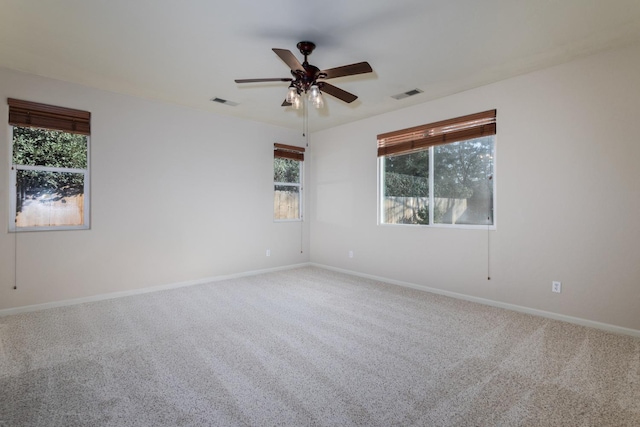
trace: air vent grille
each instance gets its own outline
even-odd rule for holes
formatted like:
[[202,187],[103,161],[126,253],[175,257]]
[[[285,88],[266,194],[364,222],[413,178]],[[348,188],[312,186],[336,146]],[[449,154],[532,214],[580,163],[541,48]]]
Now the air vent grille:
[[210,100],[213,102],[214,102],[230,106],[235,106],[239,105],[238,103],[224,99],[217,97],[215,97]]
[[416,89],[411,90],[400,94],[394,95],[391,97],[397,100],[399,100],[412,96],[416,95],[423,92],[422,90],[416,88]]

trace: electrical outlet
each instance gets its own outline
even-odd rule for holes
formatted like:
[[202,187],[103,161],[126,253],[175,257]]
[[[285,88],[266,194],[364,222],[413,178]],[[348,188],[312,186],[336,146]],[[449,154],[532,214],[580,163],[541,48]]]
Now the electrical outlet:
[[352,250],[351,249],[348,253],[349,258],[353,258],[354,256],[354,251]]
[[266,251],[266,256],[269,257],[271,256],[271,251],[272,250],[268,249]]
[[552,292],[559,293],[561,292],[561,282],[557,281],[553,281],[552,284]]

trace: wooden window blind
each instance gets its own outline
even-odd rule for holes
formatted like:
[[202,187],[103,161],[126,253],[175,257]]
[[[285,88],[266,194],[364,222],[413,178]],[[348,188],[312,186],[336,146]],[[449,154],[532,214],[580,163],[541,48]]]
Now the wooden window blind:
[[378,135],[378,157],[397,154],[405,154],[425,149],[432,146],[446,144],[496,134],[496,109],[419,126]]
[[9,112],[9,125],[25,127],[35,127],[86,135],[90,135],[90,124],[91,114],[90,112],[26,101],[8,98]]
[[296,160],[303,161],[305,148],[301,147],[286,145],[284,144],[274,143],[274,158],[283,158]]

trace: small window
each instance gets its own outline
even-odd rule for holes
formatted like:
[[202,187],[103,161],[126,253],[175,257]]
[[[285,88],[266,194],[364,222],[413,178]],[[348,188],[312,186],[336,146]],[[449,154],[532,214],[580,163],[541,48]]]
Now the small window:
[[481,226],[494,225],[495,110],[485,112],[378,136],[380,195],[380,223],[391,224]]
[[89,125],[90,113],[47,105],[9,99],[9,124],[13,125],[12,130],[11,159],[12,159],[10,191],[12,214],[9,226],[10,231],[89,229]]
[[304,148],[279,144],[274,144],[274,220],[302,220],[302,183],[304,152]]

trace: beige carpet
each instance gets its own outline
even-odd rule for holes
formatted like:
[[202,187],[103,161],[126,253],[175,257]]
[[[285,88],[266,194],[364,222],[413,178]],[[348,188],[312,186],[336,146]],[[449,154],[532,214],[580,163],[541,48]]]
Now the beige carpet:
[[304,268],[186,288],[17,315],[0,317],[0,426],[394,426],[640,426],[640,339],[530,316],[314,268]]

